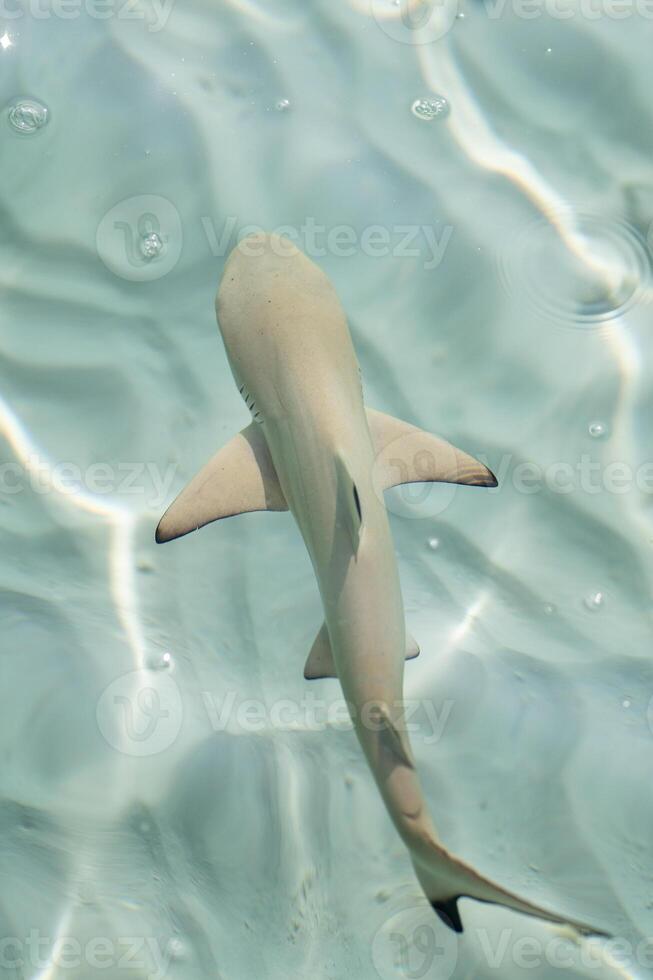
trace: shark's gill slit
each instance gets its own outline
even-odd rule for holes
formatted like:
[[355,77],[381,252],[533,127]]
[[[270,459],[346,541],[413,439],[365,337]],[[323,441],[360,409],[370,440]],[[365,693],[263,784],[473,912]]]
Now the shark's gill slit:
[[245,401],[246,406],[250,411],[254,420],[260,424],[263,423],[262,413],[257,408],[255,401],[249,393],[244,384],[239,387],[239,392]]

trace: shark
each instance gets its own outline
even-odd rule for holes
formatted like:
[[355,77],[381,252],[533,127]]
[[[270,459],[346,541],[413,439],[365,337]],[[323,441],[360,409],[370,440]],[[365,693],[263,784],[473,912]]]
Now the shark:
[[310,556],[325,615],[304,667],[305,679],[338,678],[360,744],[393,824],[406,847],[422,891],[441,920],[456,933],[464,931],[458,901],[467,897],[571,928],[582,935],[605,933],[533,903],[496,883],[450,852],[438,835],[426,803],[405,724],[402,706],[404,663],[420,654],[418,645],[407,632],[398,570],[384,494],[389,488],[410,483],[443,482],[480,488],[497,486],[495,477],[483,463],[450,443],[411,424],[365,406],[360,370],[345,313],[329,277],[288,238],[261,232],[242,239],[227,258],[216,298],[217,321],[235,383],[251,415],[251,423],[215,454],[172,503],[157,525],[156,542],[169,542],[217,520],[256,511],[291,511]]

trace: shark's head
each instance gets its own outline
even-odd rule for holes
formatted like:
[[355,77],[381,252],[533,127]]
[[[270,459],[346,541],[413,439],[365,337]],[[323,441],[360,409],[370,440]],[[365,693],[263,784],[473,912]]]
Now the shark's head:
[[326,275],[286,237],[261,232],[243,239],[233,250],[227,261],[216,299],[216,315],[234,378],[254,417],[259,421],[282,417],[286,413],[287,403],[298,388],[323,388],[320,370],[332,365],[344,343],[351,345],[345,317],[334,289]]

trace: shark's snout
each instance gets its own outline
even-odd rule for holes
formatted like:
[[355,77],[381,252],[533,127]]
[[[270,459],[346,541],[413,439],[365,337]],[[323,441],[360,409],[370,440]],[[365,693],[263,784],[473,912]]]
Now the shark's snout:
[[289,237],[275,233],[260,231],[247,236],[240,240],[231,252],[224,272],[233,271],[233,266],[239,266],[243,260],[260,259],[274,260],[279,259],[291,259],[304,255]]

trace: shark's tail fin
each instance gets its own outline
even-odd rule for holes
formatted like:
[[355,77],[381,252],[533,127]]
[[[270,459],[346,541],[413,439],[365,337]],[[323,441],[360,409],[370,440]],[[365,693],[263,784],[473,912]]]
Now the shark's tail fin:
[[467,897],[478,901],[500,905],[524,914],[569,927],[579,934],[604,936],[608,934],[589,925],[549,911],[519,897],[477,873],[473,868],[456,858],[434,841],[430,847],[431,854],[425,853],[413,861],[416,874],[424,891],[434,910],[442,921],[455,932],[463,933],[463,926],[457,903],[460,898]]

